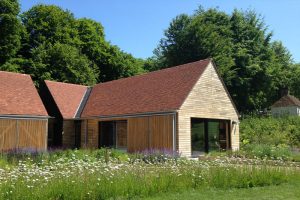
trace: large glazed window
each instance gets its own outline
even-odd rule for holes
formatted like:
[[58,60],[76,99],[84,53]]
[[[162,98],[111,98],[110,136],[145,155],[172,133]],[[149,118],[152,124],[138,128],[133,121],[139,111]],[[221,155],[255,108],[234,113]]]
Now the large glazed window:
[[201,118],[191,118],[191,144],[193,155],[198,155],[202,153],[202,152],[217,151],[230,148],[230,136],[229,132],[230,122],[229,120],[205,119]]

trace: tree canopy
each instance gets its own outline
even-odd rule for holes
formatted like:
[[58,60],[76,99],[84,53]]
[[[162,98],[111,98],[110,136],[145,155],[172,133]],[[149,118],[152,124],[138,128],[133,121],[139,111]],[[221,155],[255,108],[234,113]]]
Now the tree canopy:
[[[159,46],[155,50],[154,68],[163,68],[211,57],[213,58],[224,81],[240,112],[246,112],[263,109],[271,105],[278,96],[278,91],[284,87],[292,87],[292,81],[291,77],[293,69],[293,63],[289,52],[279,41],[272,41],[272,33],[268,31],[263,19],[258,14],[251,10],[245,11],[235,10],[230,14],[214,9],[205,10],[200,7],[192,16],[180,15],[174,18],[165,32],[165,37],[161,39]],[[296,95],[297,93],[293,90]]]
[[10,59],[15,57],[20,47],[21,41],[20,35],[22,30],[21,29],[21,24],[18,18],[19,10],[20,12],[19,4],[17,0],[1,0],[0,3],[0,58],[0,65],[3,64]]

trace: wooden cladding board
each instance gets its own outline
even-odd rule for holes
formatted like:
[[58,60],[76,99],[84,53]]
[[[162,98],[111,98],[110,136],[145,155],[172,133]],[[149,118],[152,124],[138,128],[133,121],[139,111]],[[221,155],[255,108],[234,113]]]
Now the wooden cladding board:
[[161,149],[172,150],[173,146],[173,115],[167,115],[163,116],[154,116],[150,117],[150,122],[149,120],[150,126],[150,148],[153,149]]
[[129,118],[128,121],[128,152],[133,152],[147,150],[145,149],[149,148],[149,117],[138,117],[136,118]]
[[38,120],[16,119],[0,119],[0,151],[6,151],[15,149],[34,150],[46,150],[47,146],[47,120]]
[[156,149],[165,150],[173,150],[173,115],[153,115],[155,116],[140,117],[132,118],[128,118],[128,151],[131,152],[141,151],[148,150]]
[[0,150],[5,151],[13,149],[15,149],[17,145],[17,121],[15,120],[4,119],[0,119]]
[[117,137],[116,146],[118,148],[127,148],[127,121],[116,121],[116,139]]
[[82,139],[86,139],[86,145],[83,145],[87,148],[98,148],[99,146],[99,126],[98,124],[99,120],[95,119],[89,119],[91,120],[87,120],[87,128],[86,126],[87,135],[83,137],[82,138]]
[[80,146],[83,148],[98,148],[99,146],[99,128],[98,124],[99,120],[97,119],[88,119],[86,120],[82,120],[81,123],[81,131],[80,142]]
[[63,131],[62,140],[62,144],[64,148],[74,148],[75,144],[75,121],[73,120],[64,120],[63,123]]

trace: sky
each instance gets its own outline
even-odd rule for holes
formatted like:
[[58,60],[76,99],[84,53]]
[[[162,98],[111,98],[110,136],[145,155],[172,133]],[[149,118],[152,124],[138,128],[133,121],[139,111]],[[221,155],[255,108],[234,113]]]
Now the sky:
[[57,5],[72,12],[76,18],[86,17],[100,22],[104,27],[106,39],[126,52],[131,53],[134,57],[143,58],[151,57],[153,53],[169,24],[173,18],[182,13],[191,14],[201,5],[205,8],[217,8],[230,14],[235,8],[244,10],[253,9],[264,17],[265,22],[268,26],[269,30],[273,32],[273,40],[281,40],[291,53],[295,62],[300,62],[300,0],[242,0],[184,0],[83,0],[20,0],[21,6],[21,12],[26,11],[36,4],[52,4]]

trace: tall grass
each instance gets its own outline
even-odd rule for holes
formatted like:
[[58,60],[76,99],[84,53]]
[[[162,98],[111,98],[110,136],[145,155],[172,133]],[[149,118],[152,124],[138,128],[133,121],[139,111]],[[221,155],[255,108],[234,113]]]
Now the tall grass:
[[172,158],[163,159],[163,162],[150,162],[137,158],[140,156],[133,156],[114,151],[99,150],[97,151],[69,151],[31,157],[27,156],[19,160],[18,164],[0,168],[0,199],[106,199],[110,198],[114,199],[121,198],[145,197],[164,192],[173,191],[179,191],[194,188],[194,189],[207,188],[244,188],[280,184],[286,181],[297,172],[294,168],[290,168],[261,165],[234,165],[220,160],[208,161],[192,161],[184,159]]

